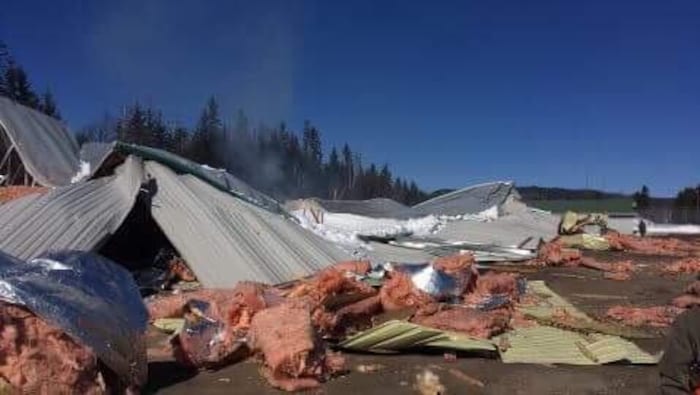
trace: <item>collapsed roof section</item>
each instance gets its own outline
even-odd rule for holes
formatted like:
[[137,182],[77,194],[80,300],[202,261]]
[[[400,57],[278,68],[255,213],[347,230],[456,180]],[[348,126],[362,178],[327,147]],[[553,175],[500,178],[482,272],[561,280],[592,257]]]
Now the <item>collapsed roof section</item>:
[[536,248],[540,239],[547,240],[554,238],[557,234],[558,217],[547,213],[527,212],[529,213],[516,213],[504,216],[492,221],[454,221],[448,223],[433,236],[437,238],[453,241],[468,241],[472,243],[493,244],[503,246],[516,246],[526,248]]
[[[45,194],[35,194],[0,205],[0,250],[23,259],[33,258],[49,250],[70,249],[87,251],[96,250],[118,230],[135,204],[138,192],[149,193],[150,210],[154,219],[170,242],[186,260],[202,284],[211,287],[229,286],[238,281],[249,280],[276,283],[287,281],[310,274],[337,261],[351,259],[344,252],[280,214],[274,213],[226,193],[191,175],[179,175],[167,167],[154,161],[146,161],[145,165],[139,157],[129,155],[112,175],[53,189]],[[141,189],[144,182],[154,187]]]
[[119,228],[133,206],[142,183],[143,175],[141,160],[135,157],[130,157],[122,165],[117,168],[114,175],[72,185],[56,188],[44,194],[34,194],[0,205],[0,250],[22,259],[34,258],[49,250],[78,250],[89,251],[98,247],[105,239]]
[[[0,146],[0,169],[4,174],[5,182],[12,182],[20,172],[25,172],[37,183],[43,186],[53,187],[70,184],[71,180],[79,169],[79,148],[75,139],[68,129],[60,122],[44,114],[14,102],[4,97],[0,97],[0,132],[3,142]],[[13,153],[17,155],[21,163],[17,163],[12,167],[7,166],[8,162],[12,157]]]
[[112,143],[94,143],[84,145],[80,155],[93,165],[94,173],[98,175],[100,168],[109,167],[115,163],[120,163],[120,156],[134,155],[144,159],[158,162],[181,174],[190,174],[208,183],[216,188],[248,202],[274,212],[287,215],[285,211],[276,200],[257,190],[225,170],[217,169],[197,163],[180,156],[161,149],[126,143],[117,141]]
[[418,214],[410,207],[388,198],[376,198],[365,200],[334,200],[312,199],[316,202],[326,211],[340,213],[346,213],[375,218],[385,218],[406,219],[418,216]]
[[232,286],[236,281],[249,280],[278,283],[309,275],[333,263],[351,258],[338,248],[283,216],[270,212],[252,204],[233,197],[190,175],[178,175],[166,166],[152,161],[146,161],[146,172],[149,177],[155,179],[157,190],[153,197],[152,212],[154,218],[167,237],[188,263],[201,282],[209,286],[221,287]]
[[388,219],[406,219],[422,217],[427,215],[446,216],[460,216],[477,214],[494,207],[500,207],[510,198],[519,199],[519,195],[512,182],[493,182],[468,187],[443,195],[434,198],[410,207],[388,198],[377,198],[365,200],[345,200],[303,199],[287,202],[286,207],[291,211],[307,209],[325,212],[351,214],[366,217]]
[[413,206],[413,209],[417,212],[424,215],[434,215],[457,216],[468,214],[475,214],[502,204],[512,195],[519,196],[512,182],[492,182],[471,186],[433,198]]

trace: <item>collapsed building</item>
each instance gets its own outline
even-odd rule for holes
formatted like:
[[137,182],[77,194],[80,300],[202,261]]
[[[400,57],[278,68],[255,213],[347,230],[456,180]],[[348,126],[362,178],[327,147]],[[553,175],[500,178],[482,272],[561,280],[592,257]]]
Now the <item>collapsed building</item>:
[[[267,379],[281,389],[298,389],[341,371],[339,360],[318,339],[316,328],[336,337],[342,349],[376,352],[399,351],[413,347],[497,352],[503,362],[594,364],[611,362],[654,363],[656,359],[625,340],[609,333],[589,337],[540,323],[558,316],[589,325],[594,321],[539,282],[527,282],[515,275],[478,274],[498,263],[524,262],[546,265],[582,264],[619,274],[629,269],[586,263],[559,240],[541,247],[557,237],[561,217],[523,204],[513,182],[492,182],[464,188],[409,207],[386,198],[361,201],[297,200],[281,204],[226,171],[199,164],[163,150],[120,142],[78,144],[72,134],[59,121],[0,97],[0,186],[18,188],[10,200],[0,203],[0,302],[20,306],[19,312],[0,303],[0,325],[14,324],[17,317],[35,314],[44,333],[66,332],[63,345],[76,360],[88,361],[84,370],[89,390],[100,387],[95,371],[98,358],[131,387],[143,385],[146,374],[145,350],[137,332],[143,331],[147,317],[139,293],[139,273],[154,265],[164,250],[174,252],[204,289],[190,294],[173,294],[178,305],[162,317],[180,319],[179,347],[188,363],[219,361],[220,355],[200,354],[215,334],[224,339],[219,350],[233,353],[244,339],[230,336],[232,330],[251,333],[250,349],[262,354]],[[390,321],[373,327],[373,314],[412,308],[412,319]],[[302,342],[265,337],[279,329],[278,317],[301,335]],[[81,312],[99,321],[105,315],[112,330],[75,325]],[[527,346],[533,337],[552,347],[546,353]],[[23,360],[19,351],[19,366],[35,366],[43,361]],[[604,243],[620,245],[630,241],[620,236]],[[353,334],[344,330],[360,322],[363,330]],[[353,269],[328,269],[341,261]],[[110,300],[116,300],[122,308],[108,310]],[[56,279],[58,287],[42,279]],[[504,340],[513,346],[500,348]],[[622,231],[633,233],[632,225]]]

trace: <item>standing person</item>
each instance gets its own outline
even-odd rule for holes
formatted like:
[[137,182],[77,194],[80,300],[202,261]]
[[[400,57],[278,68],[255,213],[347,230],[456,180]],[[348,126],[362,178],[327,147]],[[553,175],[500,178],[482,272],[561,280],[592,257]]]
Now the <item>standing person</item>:
[[640,220],[638,227],[640,236],[643,237],[646,235],[647,230],[647,226],[644,220]]
[[659,364],[661,388],[661,395],[672,395],[691,394],[700,395],[700,307],[695,306],[682,314],[676,319],[668,335],[664,354]]

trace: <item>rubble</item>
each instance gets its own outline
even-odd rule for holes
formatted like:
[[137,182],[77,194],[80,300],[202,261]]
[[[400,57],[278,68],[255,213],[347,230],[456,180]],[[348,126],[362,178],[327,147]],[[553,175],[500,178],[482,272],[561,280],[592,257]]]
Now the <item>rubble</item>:
[[700,305],[700,296],[695,295],[691,294],[685,294],[672,299],[671,305],[675,307],[685,309],[690,308],[697,305]]
[[13,390],[8,393],[39,393],[43,394],[56,393],[107,394],[107,389],[105,383],[98,367],[98,360],[94,352],[87,347],[77,343],[61,329],[49,324],[25,308],[0,302],[0,375],[0,379],[7,381]]
[[349,272],[353,274],[360,275],[364,275],[368,273],[372,269],[370,261],[359,261],[346,261],[337,263],[324,270],[334,270],[342,272]]
[[310,310],[301,303],[288,302],[278,306],[263,310],[253,317],[250,329],[250,344],[252,350],[260,355],[263,362],[263,374],[270,384],[274,387],[289,391],[298,391],[314,388],[333,375],[344,370],[344,360],[341,356],[328,352],[316,336],[312,325]]
[[686,287],[684,292],[688,294],[700,296],[700,280],[697,280],[690,284]]
[[538,258],[534,261],[530,262],[531,265],[538,266],[581,266],[605,272],[604,278],[620,281],[629,280],[635,269],[633,263],[629,260],[611,263],[605,262],[600,262],[592,258],[583,256],[580,250],[571,248],[567,248],[557,239],[550,242],[541,244],[538,250]]
[[547,243],[543,243],[539,246],[537,258],[533,264],[540,266],[557,266],[575,263],[580,261],[582,255],[580,250],[571,248],[567,248],[565,247],[555,239]]
[[472,270],[473,266],[476,262],[474,256],[469,253],[464,254],[457,254],[449,256],[436,258],[433,262],[433,267],[446,273],[447,274],[458,274],[462,272]]
[[[92,380],[93,367],[99,359],[100,372],[104,375],[107,390],[112,391],[123,387],[138,391],[147,381],[147,360],[144,336],[147,324],[147,313],[130,273],[107,259],[91,253],[71,251],[58,251],[45,254],[27,261],[21,261],[0,252],[0,285],[3,302],[21,307],[32,314],[25,317],[29,326],[24,327],[14,324],[3,325],[2,336],[9,342],[18,341],[23,345],[39,345],[35,348],[27,347],[28,354],[21,354],[38,360],[45,359],[47,372],[58,375],[75,373],[82,376],[74,380]],[[37,361],[19,360],[30,368]],[[1,360],[4,353],[0,351],[0,363],[11,363],[11,359]],[[63,362],[72,368],[72,372],[60,367]],[[58,376],[58,382],[72,379]],[[92,357],[88,358],[82,350],[88,350]],[[60,365],[47,366],[55,363],[55,357]],[[10,343],[1,347],[13,347]]]
[[691,252],[697,250],[697,247],[692,244],[679,239],[672,238],[639,237],[630,235],[626,235],[616,232],[609,232],[604,235],[613,250],[627,251],[631,251],[636,253],[654,255],[677,256],[682,256],[687,255]]
[[[512,183],[495,183],[453,192],[409,208],[389,208],[384,211],[429,215],[422,221],[402,220],[401,230],[386,228],[396,220],[340,222],[351,218],[342,213],[311,213],[312,220],[358,235],[355,225],[382,224],[361,242],[382,242],[401,258],[386,259],[380,254],[349,254],[301,227],[279,204],[225,171],[212,169],[161,150],[117,142],[99,149],[94,163],[75,156],[74,137],[56,123],[51,128],[59,138],[35,128],[10,130],[13,136],[26,138],[18,149],[35,143],[40,148],[19,152],[22,162],[31,162],[31,182],[55,188],[13,186],[0,189],[0,203],[38,192],[44,195],[26,198],[26,204],[4,204],[0,210],[0,245],[14,255],[32,259],[23,265],[6,265],[0,255],[0,283],[4,297],[17,297],[10,304],[0,302],[0,393],[5,383],[20,391],[102,393],[114,390],[101,378],[109,372],[134,390],[144,385],[147,375],[142,335],[147,315],[130,273],[89,260],[75,267],[56,256],[42,256],[43,251],[66,248],[97,250],[118,232],[127,233],[125,223],[142,228],[147,217],[163,240],[152,247],[176,250],[186,259],[174,256],[157,269],[165,285],[151,288],[159,294],[148,302],[149,319],[172,333],[172,348],[165,350],[187,367],[214,368],[255,355],[262,361],[262,372],[272,386],[289,392],[313,388],[344,369],[343,357],[328,351],[329,340],[342,340],[354,331],[371,328],[386,316],[400,316],[404,340],[420,330],[433,337],[436,329],[490,341],[459,338],[459,345],[447,335],[431,342],[442,347],[492,347],[497,342],[502,350],[510,347],[508,338],[492,339],[508,329],[547,326],[584,329],[580,317],[552,302],[553,314],[539,321],[524,313],[523,279],[515,274],[488,272],[480,276],[475,262],[487,266],[496,261],[514,262],[533,258],[532,241],[554,237],[557,219],[549,213],[534,213],[520,201]],[[604,271],[604,278],[627,281],[636,268],[631,261],[597,262],[568,245],[651,254],[684,257],[700,251],[700,246],[679,239],[641,238],[608,231],[603,238],[579,233],[593,223],[606,230],[605,216],[582,216],[566,213],[558,231],[579,236],[542,242],[533,266],[583,267]],[[635,326],[667,326],[681,311],[700,302],[700,282],[693,284],[669,306],[642,308],[619,306],[608,309],[608,317]],[[417,389],[424,393],[445,393],[437,375],[427,371],[418,377]],[[700,260],[688,257],[663,269],[668,273],[700,273]],[[196,282],[195,273],[206,288],[188,292],[182,287],[168,287],[175,282]],[[452,371],[453,376],[481,388],[483,383]],[[78,169],[92,180],[69,179]],[[52,177],[52,167],[74,163]],[[446,233],[438,227],[465,222]],[[369,261],[348,259],[371,256],[375,269]],[[238,281],[254,279],[276,285]],[[445,253],[474,251],[437,258]],[[136,212],[135,222],[124,222]],[[48,136],[56,145],[44,144]],[[457,356],[448,352],[448,362]]]
[[495,310],[487,312],[480,311],[475,309],[460,307],[447,307],[430,314],[418,314],[410,321],[418,324],[433,328],[460,333],[472,337],[488,339],[503,332],[509,328],[510,312],[504,309]]
[[502,300],[500,305],[512,305],[518,302],[522,291],[519,282],[520,278],[517,274],[511,273],[502,273],[488,272],[476,278],[475,286],[473,291],[465,293],[463,297],[465,304],[469,306],[480,306],[486,304],[495,297],[500,297]]
[[385,311],[389,312],[409,308],[421,309],[434,304],[437,302],[433,297],[415,287],[410,277],[405,273],[394,271],[389,274],[390,278],[386,280],[379,293],[382,306]]
[[638,327],[639,326],[664,327],[670,326],[677,316],[682,313],[684,309],[672,306],[637,307],[623,306],[613,306],[607,310],[605,315],[610,318],[620,322],[626,325]]
[[696,257],[689,257],[677,261],[662,268],[664,273],[671,274],[680,274],[684,273],[689,274],[696,273],[700,273],[700,258]]
[[264,309],[282,302],[283,298],[275,289],[262,284],[250,282],[241,282],[232,289],[207,289],[155,298],[148,304],[149,316],[152,321],[157,319],[185,317],[184,327],[174,341],[174,354],[177,360],[184,365],[200,368],[214,367],[231,361],[232,358],[240,358],[247,355],[242,347],[253,316]]
[[335,312],[332,325],[334,334],[338,335],[343,334],[347,335],[352,330],[360,330],[369,328],[372,324],[372,318],[382,312],[382,305],[380,296],[376,295],[343,307]]

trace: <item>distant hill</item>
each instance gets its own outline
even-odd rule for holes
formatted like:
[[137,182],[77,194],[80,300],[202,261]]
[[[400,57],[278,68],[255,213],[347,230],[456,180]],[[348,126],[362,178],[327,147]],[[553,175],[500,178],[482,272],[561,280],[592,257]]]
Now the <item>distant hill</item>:
[[534,207],[554,212],[563,212],[571,210],[578,212],[600,212],[621,214],[634,212],[634,200],[632,196],[616,193],[612,193],[589,189],[573,189],[531,186],[517,187],[517,189],[526,203]]
[[[517,191],[519,192],[522,198],[528,205],[557,213],[571,210],[579,212],[634,213],[634,200],[632,196],[618,193],[612,193],[589,189],[572,189],[553,187],[527,186],[522,187],[516,186]],[[439,196],[453,191],[453,189],[440,189],[430,194],[428,198]]]
[[516,188],[525,201],[546,200],[588,200],[611,199],[630,198],[631,196],[625,194],[605,192],[597,190],[587,189],[571,189],[552,187],[526,186],[522,187],[516,185]]
[[457,189],[453,189],[445,188],[443,189],[441,189],[434,191],[427,196],[425,200],[428,200],[445,194],[450,193],[455,191]]
[[[631,195],[627,195],[618,193],[612,193],[589,189],[570,189],[554,187],[526,186],[516,186],[517,190],[525,201],[542,200],[583,200],[606,199],[631,198]],[[455,189],[450,189],[447,188],[434,191],[428,195],[427,199],[433,198],[445,194],[455,191]]]

